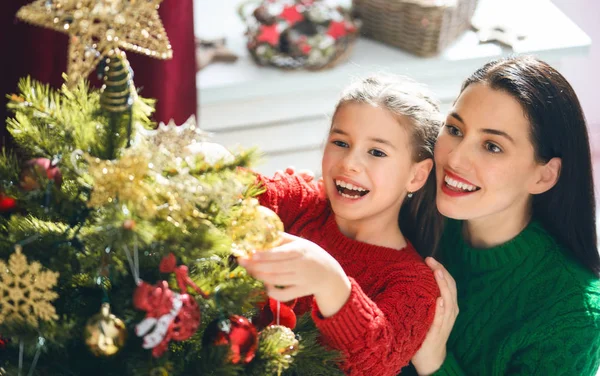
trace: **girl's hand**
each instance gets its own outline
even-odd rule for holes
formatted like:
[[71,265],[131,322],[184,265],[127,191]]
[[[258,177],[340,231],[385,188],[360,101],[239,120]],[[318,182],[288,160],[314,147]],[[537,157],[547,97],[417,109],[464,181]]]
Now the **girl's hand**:
[[441,264],[431,257],[427,257],[425,263],[432,269],[442,296],[437,299],[435,316],[432,324],[421,347],[411,360],[419,375],[430,375],[439,369],[442,365],[446,356],[446,345],[457,316],[459,312],[457,300],[457,289],[455,281],[442,264]]
[[282,244],[268,251],[254,253],[249,257],[239,259],[239,263],[246,268],[251,275],[265,284],[268,295],[274,299],[285,302],[304,296],[314,295],[321,314],[325,317],[330,317],[340,310],[350,296],[351,285],[349,280],[339,263],[326,251],[316,244],[305,239],[284,233]]

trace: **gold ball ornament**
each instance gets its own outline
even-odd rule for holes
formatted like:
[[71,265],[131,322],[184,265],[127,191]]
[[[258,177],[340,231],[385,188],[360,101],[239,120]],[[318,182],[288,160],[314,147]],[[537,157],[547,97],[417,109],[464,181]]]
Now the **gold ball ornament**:
[[275,341],[280,355],[287,356],[294,356],[298,353],[299,347],[299,342],[294,332],[288,327],[281,325],[271,325],[261,330],[259,337],[259,341],[264,341],[266,340]]
[[110,305],[107,303],[103,303],[100,312],[89,319],[85,328],[85,343],[94,355],[99,356],[110,356],[116,354],[124,346],[127,335],[127,331],[125,325],[121,319],[110,313]]
[[270,325],[261,331],[259,335],[259,348],[262,347],[266,349],[274,347],[279,355],[277,366],[275,366],[268,371],[273,374],[281,375],[282,371],[289,368],[293,361],[293,357],[299,352],[299,342],[294,333],[290,328],[280,325]]
[[233,251],[236,256],[243,256],[248,255],[255,251],[262,251],[270,249],[277,246],[281,243],[282,235],[284,231],[284,227],[282,222],[276,213],[269,209],[260,205],[256,199],[249,199],[244,201],[244,206],[237,217],[233,220],[229,230],[233,243]]
[[158,367],[151,370],[149,375],[152,376],[169,376],[168,370],[164,367]]

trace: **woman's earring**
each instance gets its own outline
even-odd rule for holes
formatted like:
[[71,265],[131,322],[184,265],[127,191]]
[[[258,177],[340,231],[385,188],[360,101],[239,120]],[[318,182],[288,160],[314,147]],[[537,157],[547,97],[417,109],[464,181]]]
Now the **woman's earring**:
[[408,192],[407,196],[408,198],[412,198],[413,196],[413,192]]

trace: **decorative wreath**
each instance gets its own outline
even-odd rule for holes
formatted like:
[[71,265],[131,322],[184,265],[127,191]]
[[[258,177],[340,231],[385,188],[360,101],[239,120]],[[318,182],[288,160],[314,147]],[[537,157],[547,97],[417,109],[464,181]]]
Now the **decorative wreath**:
[[[349,54],[358,36],[360,28],[360,21],[352,17],[349,10],[339,7],[332,7],[322,0],[263,0],[261,1],[249,1],[240,5],[240,15],[248,27],[247,33],[248,39],[247,47],[257,63],[261,65],[269,65],[285,69],[300,69],[318,70],[331,67],[344,60]],[[248,11],[251,5],[254,11]]]

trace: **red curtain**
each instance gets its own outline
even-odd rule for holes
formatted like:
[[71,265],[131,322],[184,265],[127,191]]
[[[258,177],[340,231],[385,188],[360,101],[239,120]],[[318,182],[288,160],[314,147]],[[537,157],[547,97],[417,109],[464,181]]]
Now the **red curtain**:
[[[196,69],[193,15],[193,0],[164,0],[160,6],[159,13],[173,49],[173,58],[169,60],[158,60],[131,52],[126,51],[134,72],[134,81],[142,96],[157,99],[154,120],[166,122],[173,118],[178,125],[182,123],[197,110]],[[68,36],[64,34],[38,27],[16,20],[15,15],[19,8],[32,0],[2,0],[0,5],[0,145],[11,147],[11,140],[6,130],[5,119],[9,115],[6,110],[6,95],[16,91],[19,78],[29,75],[34,79],[48,83],[57,89],[62,83],[62,74],[66,69]]]

